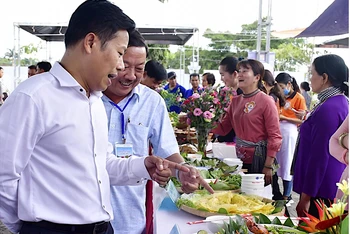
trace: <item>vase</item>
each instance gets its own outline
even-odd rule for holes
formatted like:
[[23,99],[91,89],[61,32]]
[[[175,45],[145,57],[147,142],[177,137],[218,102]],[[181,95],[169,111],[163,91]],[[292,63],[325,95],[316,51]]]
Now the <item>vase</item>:
[[210,129],[204,128],[198,128],[196,129],[197,137],[198,152],[200,152],[202,153],[204,158],[206,158],[206,151],[208,140],[208,135],[210,131]]

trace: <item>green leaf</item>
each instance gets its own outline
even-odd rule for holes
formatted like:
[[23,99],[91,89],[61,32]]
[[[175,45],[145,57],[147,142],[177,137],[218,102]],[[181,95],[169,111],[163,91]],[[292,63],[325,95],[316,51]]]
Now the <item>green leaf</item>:
[[283,226],[294,227],[295,227],[294,223],[293,222],[289,217],[284,223]]
[[273,210],[271,214],[273,214],[278,213],[282,211],[286,203],[286,201],[282,200],[278,200],[274,202],[275,209]]
[[342,221],[341,226],[341,234],[348,234],[349,232],[349,216],[348,216]]
[[260,213],[259,216],[259,222],[257,223],[262,224],[271,224],[271,222],[269,218],[265,215]]
[[224,208],[220,208],[218,211],[218,213],[223,214],[228,214],[228,211]]
[[209,212],[209,210],[205,208],[198,208],[199,211],[202,211]]
[[272,224],[281,225],[282,225],[282,222],[278,219],[280,218],[276,217],[272,220]]

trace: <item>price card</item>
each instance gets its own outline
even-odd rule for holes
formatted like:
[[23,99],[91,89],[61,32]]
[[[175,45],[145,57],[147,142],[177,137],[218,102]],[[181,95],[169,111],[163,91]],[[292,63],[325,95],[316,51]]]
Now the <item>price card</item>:
[[177,191],[176,187],[172,181],[173,180],[169,180],[169,181],[166,187],[166,190],[169,196],[174,203],[176,203],[177,200],[180,196],[179,192]]
[[115,146],[115,154],[117,157],[126,158],[127,158],[133,155],[133,148],[132,144],[124,144],[116,143]]

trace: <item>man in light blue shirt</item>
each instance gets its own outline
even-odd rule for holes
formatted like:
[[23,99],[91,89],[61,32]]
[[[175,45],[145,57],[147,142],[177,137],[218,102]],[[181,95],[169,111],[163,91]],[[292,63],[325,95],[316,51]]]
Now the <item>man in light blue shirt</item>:
[[[151,143],[153,148],[153,154],[171,161],[180,163],[184,161],[180,155],[177,143],[164,101],[158,93],[145,86],[140,84],[142,77],[147,54],[147,47],[141,35],[136,31],[130,34],[129,44],[123,59],[125,64],[125,70],[118,73],[118,77],[112,81],[112,85],[104,92],[103,101],[107,112],[109,131],[109,141],[114,145],[121,143],[132,144],[133,150],[133,154],[142,157],[149,155],[149,143]],[[142,185],[134,187],[128,186],[111,186],[111,201],[115,217],[112,223],[115,233],[136,234],[144,233],[146,219],[145,214],[145,182]],[[178,176],[183,185],[182,189],[186,192],[191,192],[197,189],[199,183],[212,191],[208,185],[199,175],[197,170],[190,168],[191,172],[185,173],[180,172]],[[177,173],[173,171],[175,177]]]

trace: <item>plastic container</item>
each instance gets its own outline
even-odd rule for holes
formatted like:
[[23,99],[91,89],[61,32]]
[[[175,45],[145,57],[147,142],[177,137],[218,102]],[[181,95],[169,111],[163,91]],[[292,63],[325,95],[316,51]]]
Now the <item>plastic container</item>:
[[252,189],[256,190],[259,189],[263,189],[264,187],[264,183],[254,184],[250,184],[242,183],[241,185],[241,189]]
[[189,159],[193,162],[196,160],[199,161],[201,161],[202,157],[202,154],[188,154],[187,157]]
[[254,195],[261,196],[263,194],[264,190],[264,188],[262,189],[250,189],[241,187],[241,192],[246,194],[249,195]]
[[246,181],[263,181],[264,179],[265,174],[246,174],[242,175],[242,182],[243,180]]
[[236,151],[236,149],[235,144],[221,143],[220,143],[214,142],[216,143],[212,143],[212,149],[214,157],[221,159],[226,158],[237,158]]
[[224,157],[223,162],[230,166],[238,166],[237,169],[237,170],[241,170],[243,165],[243,161],[242,163],[241,159],[237,158],[225,158]]

